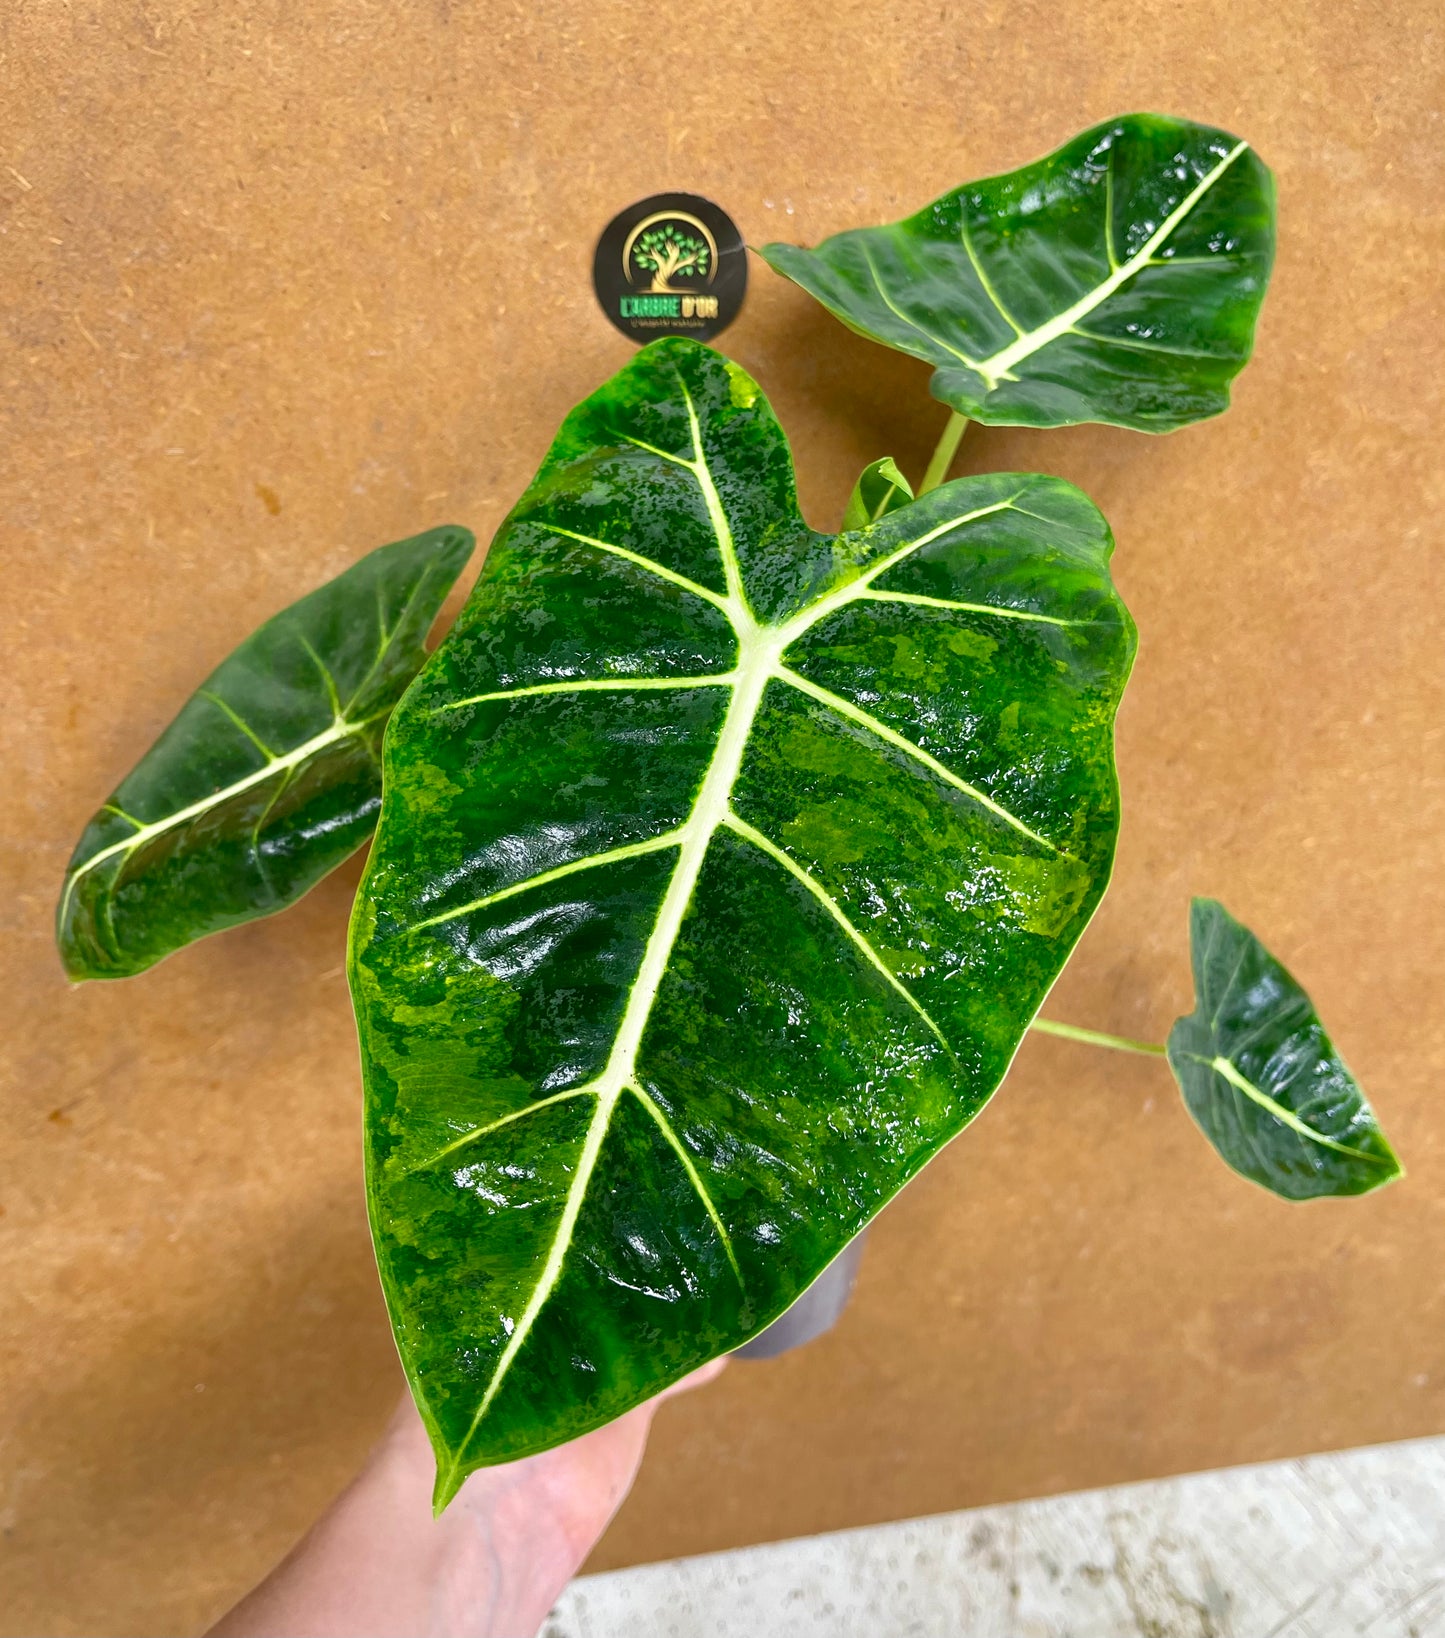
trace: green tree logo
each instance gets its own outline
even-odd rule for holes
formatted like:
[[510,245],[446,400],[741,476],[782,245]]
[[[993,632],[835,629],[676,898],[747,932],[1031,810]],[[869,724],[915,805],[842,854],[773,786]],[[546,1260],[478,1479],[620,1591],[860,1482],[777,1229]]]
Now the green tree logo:
[[633,260],[640,268],[651,271],[653,276],[649,290],[654,293],[678,293],[670,281],[681,274],[689,274],[696,278],[705,276],[709,269],[709,246],[701,239],[670,222],[646,232],[639,238],[632,251]]

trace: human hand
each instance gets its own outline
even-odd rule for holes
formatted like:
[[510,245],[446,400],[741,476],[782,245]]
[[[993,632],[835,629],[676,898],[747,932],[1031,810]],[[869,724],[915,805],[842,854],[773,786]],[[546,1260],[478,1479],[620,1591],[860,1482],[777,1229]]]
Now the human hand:
[[472,1473],[440,1519],[430,1516],[434,1459],[424,1428],[408,1391],[359,1475],[276,1570],[212,1629],[208,1638],[475,1638],[531,1638],[616,1511],[636,1478],[654,1413],[662,1400],[713,1379],[726,1365],[720,1358],[644,1405],[588,1435],[534,1457]]

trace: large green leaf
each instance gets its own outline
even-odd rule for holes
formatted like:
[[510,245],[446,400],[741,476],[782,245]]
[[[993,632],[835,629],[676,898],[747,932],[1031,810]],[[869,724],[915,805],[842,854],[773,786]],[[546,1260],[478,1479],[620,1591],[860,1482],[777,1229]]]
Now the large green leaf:
[[212,673],[88,825],[70,861],[58,909],[57,936],[66,971],[76,980],[134,975],[196,938],[283,909],[365,842],[374,827],[381,797],[380,746],[386,718],[424,659],[423,639],[475,543],[466,529],[440,528],[378,550],[260,627]]
[[901,223],[838,233],[812,251],[774,242],[761,254],[859,333],[935,364],[931,392],[957,411],[983,423],[1052,426],[1096,420],[1160,433],[1220,412],[1228,405],[1230,381],[1247,360],[1274,253],[1274,195],[1271,174],[1247,144],[1224,132],[1186,121],[1141,114],[1118,118],[1087,131],[1044,159],[1011,173],[963,185]]
[[500,531],[470,602],[401,705],[388,732],[383,815],[353,921],[351,972],[366,1082],[369,1197],[379,1262],[401,1352],[438,1452],[441,1502],[472,1468],[543,1449],[603,1423],[769,1323],[989,1096],[1104,888],[1118,826],[1111,723],[1133,652],[1133,627],[1108,578],[1109,532],[1092,503],[1062,480],[1012,475],[960,480],[854,534],[814,534],[798,515],[789,447],[753,380],[709,349],[677,339],[656,342],[569,416],[534,482]]
[[1196,1011],[1176,1021],[1168,1041],[1168,1057],[1191,1114],[1223,1159],[1241,1175],[1289,1199],[1362,1194],[1400,1175],[1400,1166],[1360,1089],[1329,1040],[1306,992],[1265,947],[1215,900],[1194,899],[1190,927]]

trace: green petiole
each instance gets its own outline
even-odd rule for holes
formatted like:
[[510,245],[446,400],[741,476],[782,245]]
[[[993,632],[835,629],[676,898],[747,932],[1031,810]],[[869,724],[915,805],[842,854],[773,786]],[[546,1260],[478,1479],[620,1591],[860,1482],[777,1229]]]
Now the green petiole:
[[1166,1056],[1166,1046],[1147,1043],[1036,1017],[1030,1026],[1031,1030],[1062,1038],[1119,1051],[1154,1056]]
[[968,423],[968,418],[954,410],[950,415],[931,457],[918,492],[919,497],[940,486],[945,480]]

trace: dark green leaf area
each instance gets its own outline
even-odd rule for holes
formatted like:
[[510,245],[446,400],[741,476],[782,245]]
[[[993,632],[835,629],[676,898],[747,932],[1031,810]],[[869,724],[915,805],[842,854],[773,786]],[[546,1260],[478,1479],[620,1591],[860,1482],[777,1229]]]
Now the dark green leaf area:
[[[582,899],[562,880],[531,889],[491,911],[446,924],[447,949],[440,959],[417,935],[378,940],[362,981],[383,997],[401,991],[413,999],[405,1008],[383,1012],[360,1001],[371,1099],[368,1169],[374,1195],[384,1191],[386,1232],[376,1239],[385,1283],[396,1294],[399,1338],[428,1418],[445,1448],[461,1449],[505,1341],[515,1293],[535,1281],[557,1227],[595,1098],[579,1090],[605,1057],[669,873],[667,859],[655,854],[600,867]],[[673,1222],[677,1181],[640,1193],[634,1155],[631,1201]],[[552,1368],[529,1350],[518,1384]],[[504,1439],[509,1425],[504,1402],[488,1419]],[[622,1136],[621,1121],[609,1134],[608,1164]],[[689,1187],[686,1210],[702,1212]]]
[[[1131,665],[1136,640],[1131,620],[1113,595],[1106,574],[1113,539],[1095,507],[1069,486],[1026,475],[1002,474],[947,485],[861,536],[864,566],[887,564],[924,519],[936,537],[884,569],[861,597],[817,624],[784,656],[789,668],[843,703],[820,702],[836,733],[848,732],[895,762],[912,755],[881,737],[892,733],[947,765],[952,774],[1000,809],[992,817],[1092,862],[1111,849],[1117,802],[1110,752],[1119,675]],[[1062,797],[1079,827],[1064,836],[1056,825]],[[966,526],[943,528],[952,519],[966,519]]]
[[207,679],[88,826],[71,860],[58,909],[57,936],[66,971],[76,979],[129,976],[200,936],[283,909],[368,839],[375,823],[381,796],[380,745],[387,715],[421,665],[425,635],[473,547],[467,530],[444,528],[382,548],[260,627]]
[[841,933],[836,915],[796,874],[748,839],[726,832],[713,841],[639,1057],[640,1080],[690,1157],[721,1224],[715,1239],[737,1261],[739,1276],[725,1285],[727,1329],[696,1339],[701,1360],[779,1314],[920,1165],[982,1105],[988,1069],[1003,1072],[980,1041],[963,1041],[961,1062],[906,993]]
[[1400,1166],[1361,1090],[1332,1045],[1306,992],[1250,931],[1212,899],[1193,900],[1190,928],[1196,1010],[1175,1023],[1168,1041],[1169,1060],[1192,1116],[1226,1163],[1247,1178],[1290,1200],[1365,1193],[1400,1175]]
[[[709,500],[714,496],[728,519],[754,610],[766,615],[791,586],[801,543],[813,537],[798,514],[792,458],[769,405],[745,371],[726,359],[707,371],[691,367],[686,352],[664,341],[646,350],[648,365],[629,378],[626,370],[613,379],[616,386],[585,401],[567,417],[532,487],[512,516],[517,521],[540,511],[548,521],[615,541],[605,526],[609,520],[618,525],[631,548],[717,592],[726,588]],[[691,463],[700,454],[705,458],[708,483],[699,483]]]
[[[604,1069],[668,877],[667,860],[656,852],[601,868],[582,894],[564,880],[531,889],[486,910],[447,919],[435,935],[446,942],[447,956],[430,962],[422,983],[411,984],[426,1010],[407,1015],[406,1052],[397,1052],[393,1078],[420,1115],[395,1136],[410,1150],[440,1139],[453,1113],[428,1106],[432,1089],[423,1066],[433,1047],[441,1054],[459,1037],[488,1047],[487,1055],[469,1061],[469,1073],[514,1098],[517,1089],[586,1083]],[[409,984],[414,949],[400,939],[388,954],[393,979]],[[410,1078],[420,1050],[424,1073],[419,1085]],[[499,1008],[495,984],[506,987]]]
[[[388,1230],[376,1243],[382,1278],[388,1288],[406,1292],[406,1302],[394,1311],[395,1332],[432,1437],[445,1445],[462,1444],[507,1339],[510,1292],[544,1260],[588,1128],[589,1100],[574,1097],[540,1108],[508,1126],[506,1147],[476,1143],[434,1160],[417,1145],[387,1163]],[[374,1147],[367,1163],[373,1189],[382,1159]],[[447,1088],[438,1069],[439,1102],[448,1103]],[[494,1088],[495,1107],[505,1109],[505,1098]],[[424,1064],[413,1071],[412,1089],[424,1072]],[[467,1340],[458,1347],[459,1328]]]
[[[390,768],[397,822],[390,847],[376,866],[377,933],[432,927],[438,940],[459,936],[452,920],[491,910],[509,917],[517,888],[628,849],[662,846],[685,820],[716,743],[728,693],[720,687],[632,690],[617,688],[515,698],[425,716],[426,737],[396,736]],[[595,884],[560,874],[559,891],[587,896]]]
[[[370,1214],[400,1347],[436,1442],[442,1503],[473,1468],[546,1448],[608,1420],[769,1323],[990,1094],[1105,886],[1118,816],[1109,724],[1132,657],[1133,629],[1108,579],[1109,533],[1088,501],[1057,479],[964,479],[838,538],[807,531],[796,510],[787,445],[755,383],[709,349],[677,340],[653,344],[570,418],[536,481],[504,524],[466,610],[391,722],[384,812],[353,922],[351,972],[366,1073]],[[715,566],[689,573],[639,547],[660,539],[657,472],[678,469],[693,487],[678,500],[683,538],[705,508]],[[579,544],[569,519],[608,467],[608,533]],[[635,480],[648,531],[631,528],[628,486]]]
[[[1126,633],[1093,625],[1066,628],[1005,618],[886,604],[876,609],[855,605],[818,629],[814,638],[789,657],[794,670],[943,763],[1025,828],[1047,839],[1061,793],[1067,793],[1072,813],[1088,819],[1091,832],[1109,846],[1116,814],[1107,754],[1112,728],[1113,693],[1110,667],[1129,651]],[[819,719],[836,724],[832,732],[869,743],[884,757],[908,765],[911,754],[890,749],[867,724],[818,706]],[[1056,840],[1086,855],[1091,850],[1085,833]]]
[[827,576],[811,586],[799,606],[831,592],[862,574],[869,577],[864,601],[869,605],[902,597],[916,600],[941,599],[956,609],[959,604],[1062,624],[1094,620],[1133,631],[1108,579],[1107,566],[1113,550],[1112,534],[1095,505],[1072,485],[1034,474],[994,473],[946,483],[870,527],[838,536],[832,545]]
[[[494,1460],[518,1458],[533,1448],[535,1405],[544,1401],[559,1438],[575,1437],[652,1394],[659,1376],[675,1380],[696,1362],[699,1338],[711,1338],[715,1348],[736,1329],[737,1284],[714,1227],[658,1124],[638,1097],[630,1096],[618,1104],[573,1233],[573,1253],[561,1270],[553,1301],[576,1320],[576,1331],[545,1328],[507,1374],[486,1412]],[[518,1276],[547,1249],[535,1237],[550,1202],[538,1180],[548,1176],[565,1182],[581,1157],[585,1098],[561,1120],[554,1110],[543,1111],[541,1140],[526,1140],[504,1168],[478,1163],[472,1186],[491,1203],[506,1199],[510,1207],[488,1212],[483,1225],[459,1214],[450,1231],[466,1237],[468,1265],[476,1269],[478,1343],[457,1360],[446,1349],[458,1309],[470,1293],[439,1279],[434,1292],[436,1327],[416,1330],[417,1382],[440,1446],[460,1450],[478,1433],[478,1414],[507,1339],[495,1326],[496,1302],[487,1285],[500,1277]],[[432,1239],[449,1230],[445,1221],[434,1225]]]
[[1110,854],[1116,798],[1112,788],[1100,793],[1100,818],[1085,836],[1092,845],[1070,853],[1024,835],[970,796],[940,784],[925,770],[815,702],[776,688],[767,702],[735,800],[736,812],[807,877],[798,884],[838,910],[835,931],[862,958],[897,977],[947,1038],[953,1055],[966,1054],[968,1042],[1011,1027],[1011,1013],[997,1014],[997,996],[1054,960],[1053,944],[1093,902]]
[[1143,113],[1090,128],[1048,157],[1014,172],[966,184],[900,223],[839,233],[812,251],[781,244],[765,245],[762,255],[860,333],[933,363],[932,393],[968,417],[989,423],[1049,426],[1096,420],[1159,433],[1227,408],[1229,382],[1247,360],[1273,257],[1274,193],[1270,173],[1249,147],[1221,130]]
[[464,733],[472,719],[472,708],[460,702],[475,696],[532,688],[558,691],[576,682],[612,684],[632,678],[708,676],[729,671],[736,661],[737,643],[732,627],[718,607],[626,558],[570,539],[529,520],[519,520],[490,553],[486,577],[458,620],[435,667],[429,667],[408,707],[420,711],[436,706]]
[[[395,1129],[385,1135],[386,1154],[398,1142],[409,1152],[439,1149],[463,1110],[469,1111],[463,1130],[470,1132],[511,1111],[522,1088],[526,1101],[560,1087],[585,1083],[603,1069],[669,875],[673,856],[663,850],[629,856],[587,872],[585,885],[565,874],[390,935],[378,930],[372,978],[382,996],[401,987],[412,999],[400,1015],[378,1021],[372,1051],[385,1058],[401,1102]],[[456,1110],[439,1100],[433,1069],[454,1048],[463,1054],[446,1078],[461,1100]],[[495,1090],[506,1107],[474,1102],[477,1088]]]

